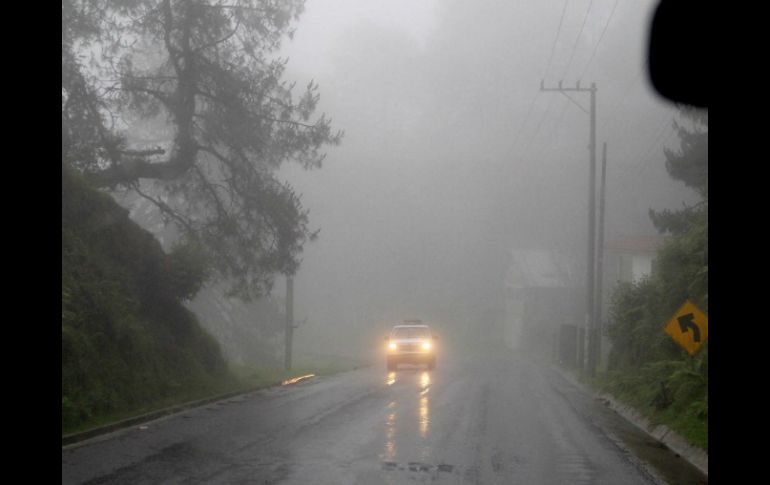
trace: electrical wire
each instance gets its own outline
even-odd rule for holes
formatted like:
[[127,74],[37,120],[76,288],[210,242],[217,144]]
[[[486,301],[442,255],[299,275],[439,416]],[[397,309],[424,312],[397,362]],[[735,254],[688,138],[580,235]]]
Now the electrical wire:
[[598,48],[606,32],[618,4],[620,0],[616,0],[614,5],[598,41],[595,46],[591,56],[584,69],[582,73],[578,79],[581,80],[583,79],[586,73],[598,50]]
[[[546,139],[554,139],[554,137],[560,128],[570,104],[570,103],[566,98],[557,122],[554,127],[549,133]],[[555,143],[550,143],[548,144],[544,144],[542,149],[538,153],[535,157],[537,159],[541,159],[542,156],[547,148],[551,147],[552,149],[555,145]]]
[[588,17],[592,6],[593,0],[591,0],[586,11],[580,31],[574,43],[572,52],[570,58],[566,67],[562,75],[563,80],[566,76],[567,72],[568,72],[575,55],[579,42],[580,38],[582,35]]
[[[565,0],[562,10],[555,38],[543,78],[547,77],[548,73],[550,69],[555,51],[562,28],[565,15],[568,3],[568,0]],[[533,96],[526,114],[516,134],[513,144],[513,148],[517,147],[525,126],[529,119],[536,100],[541,93],[539,91]]]
[[[571,64],[578,46],[579,40],[582,34],[594,0],[590,0],[580,31],[573,45],[571,56],[563,75],[562,74],[562,79],[564,78]],[[529,148],[531,147],[534,140],[538,135],[543,122],[550,112],[550,110],[553,105],[553,97],[544,114],[541,118],[533,135],[523,154],[524,156],[529,152]],[[563,12],[567,10],[563,10]]]
[[543,77],[547,79],[554,55],[562,27],[567,7],[568,2],[565,0],[561,15],[557,32],[551,51],[545,73]]
[[544,114],[540,119],[540,121],[537,126],[534,133],[530,139],[530,140],[522,155],[523,156],[529,153],[529,150],[532,144],[539,133],[544,120],[546,119],[552,107],[556,97],[551,97],[548,105]]

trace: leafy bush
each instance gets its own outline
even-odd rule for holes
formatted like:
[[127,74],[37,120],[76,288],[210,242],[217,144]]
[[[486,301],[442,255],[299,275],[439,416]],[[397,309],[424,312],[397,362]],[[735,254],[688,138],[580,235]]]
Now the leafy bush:
[[707,212],[691,211],[688,228],[668,240],[658,255],[656,272],[651,276],[635,283],[621,283],[612,294],[610,313],[612,324],[606,327],[606,334],[612,344],[608,362],[609,372],[603,381],[606,390],[682,433],[694,443],[707,449],[708,399],[708,342],[693,357],[678,346],[663,330],[666,323],[685,300],[690,300],[706,311],[708,307],[708,235]]
[[697,192],[701,199],[696,205],[677,211],[649,211],[650,218],[658,231],[672,235],[657,254],[655,272],[648,278],[636,283],[626,283],[618,286],[612,297],[610,313],[612,323],[605,330],[612,344],[608,365],[609,371],[602,381],[606,390],[680,432],[698,446],[708,449],[708,342],[704,344],[694,357],[679,348],[663,330],[666,323],[685,301],[689,300],[704,311],[708,312],[708,112],[683,108],[681,115],[695,123],[691,130],[674,121],[680,140],[681,150],[663,149],[669,174]]

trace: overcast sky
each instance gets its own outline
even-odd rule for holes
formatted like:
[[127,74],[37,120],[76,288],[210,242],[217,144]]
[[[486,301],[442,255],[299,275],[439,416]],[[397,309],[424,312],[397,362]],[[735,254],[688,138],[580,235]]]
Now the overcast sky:
[[477,327],[499,317],[503,278],[509,248],[541,248],[575,253],[576,264],[585,264],[589,165],[589,94],[570,93],[572,100],[556,92],[539,92],[541,79],[552,88],[562,79],[565,86],[597,84],[597,174],[600,167],[602,142],[608,143],[607,238],[634,233],[655,233],[647,215],[649,208],[680,207],[682,202],[694,200],[691,192],[666,174],[661,146],[678,147],[671,123],[676,108],[652,92],[644,67],[648,25],[655,1],[617,0],[560,1],[308,0],[293,40],[285,42],[279,55],[290,58],[286,78],[297,81],[297,92],[312,79],[320,84],[319,112],[326,112],[346,134],[341,146],[329,148],[323,168],[309,172],[289,164],[279,174],[302,194],[314,228],[321,228],[320,240],[308,244],[295,283],[297,320],[308,319],[308,324],[296,333],[299,346],[319,345],[328,329],[341,329],[365,337],[401,318],[422,317],[453,328]]

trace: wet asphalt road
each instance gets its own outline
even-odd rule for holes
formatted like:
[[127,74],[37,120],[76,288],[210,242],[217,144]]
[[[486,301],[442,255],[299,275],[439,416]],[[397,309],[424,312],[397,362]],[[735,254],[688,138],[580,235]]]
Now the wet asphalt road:
[[480,359],[442,358],[434,371],[405,367],[392,374],[379,365],[329,377],[311,379],[298,384],[256,392],[192,410],[109,435],[86,444],[75,445],[62,449],[62,483],[165,483],[408,484],[414,483],[465,484],[595,484],[706,483],[698,471],[655,443],[597,401],[577,389],[552,368],[511,354]]

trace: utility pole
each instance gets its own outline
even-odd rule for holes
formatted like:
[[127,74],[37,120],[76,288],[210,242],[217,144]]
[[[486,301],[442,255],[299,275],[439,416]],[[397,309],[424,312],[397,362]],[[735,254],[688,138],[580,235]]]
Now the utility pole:
[[293,314],[293,276],[286,274],[286,297],[285,301],[286,309],[285,334],[285,345],[284,362],[286,371],[291,369],[292,349],[293,327],[294,329]]
[[606,179],[607,147],[607,143],[603,142],[603,149],[599,203],[599,222],[597,252],[597,280],[596,309],[595,313],[596,317],[596,365],[599,364],[601,357],[601,340],[603,324],[602,312],[603,296],[603,270],[604,248],[604,229],[605,207]]
[[[587,294],[585,327],[585,336],[588,340],[586,359],[581,358],[579,363],[581,368],[585,368],[590,376],[594,376],[595,372],[596,357],[594,309],[595,269],[595,237],[596,233],[595,222],[596,217],[595,210],[596,186],[595,188],[596,168],[596,84],[592,83],[590,88],[581,88],[578,80],[574,88],[564,88],[560,80],[557,88],[545,88],[542,80],[540,90],[559,92],[565,96],[582,110],[590,116],[589,148],[590,152],[589,186],[588,245],[587,253],[588,257],[586,290]],[[590,92],[590,111],[586,109],[569,96],[568,92]],[[584,342],[579,338],[578,356],[583,355]]]

